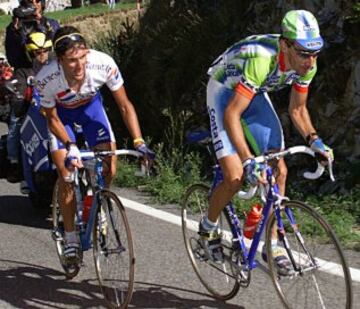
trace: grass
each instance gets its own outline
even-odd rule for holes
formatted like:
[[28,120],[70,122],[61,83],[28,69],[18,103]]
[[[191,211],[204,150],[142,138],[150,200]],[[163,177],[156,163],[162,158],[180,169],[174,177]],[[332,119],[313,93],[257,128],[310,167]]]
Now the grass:
[[[60,11],[45,13],[45,16],[51,18],[58,20],[60,23],[67,23],[72,20],[79,17],[84,16],[90,16],[109,12],[108,6],[104,4],[96,3],[98,4],[93,4],[85,6],[80,8],[68,9]],[[135,1],[132,3],[117,3],[114,10],[122,10],[135,9],[136,7]],[[8,15],[2,15],[0,18],[0,31],[4,31],[6,27],[11,21],[12,16]]]
[[138,168],[137,166],[130,162],[122,161],[118,168],[115,184],[124,187],[133,187],[142,186],[144,190],[148,192],[152,195],[155,202],[163,203],[179,203],[187,187],[194,182],[201,182],[199,166],[200,166],[200,159],[198,155],[194,153],[187,153],[183,156],[180,151],[174,149],[165,154],[165,152],[162,144],[160,144],[155,147],[156,159],[156,163],[153,170],[153,176],[149,178],[139,177],[135,177],[134,175]]

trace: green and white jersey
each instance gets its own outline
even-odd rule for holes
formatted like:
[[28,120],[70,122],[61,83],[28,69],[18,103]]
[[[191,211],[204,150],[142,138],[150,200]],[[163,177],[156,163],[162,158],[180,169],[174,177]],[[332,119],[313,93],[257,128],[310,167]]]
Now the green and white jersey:
[[248,96],[261,92],[267,92],[279,90],[289,85],[294,85],[295,89],[300,92],[306,92],[309,85],[317,70],[316,63],[308,73],[304,76],[299,76],[294,70],[285,71],[284,56],[280,50],[279,41],[280,35],[276,34],[268,34],[264,35],[254,35],[246,38],[236,43],[229,48],[213,62],[212,66],[209,68],[208,73],[212,78],[222,83],[225,87],[236,90],[243,93]]

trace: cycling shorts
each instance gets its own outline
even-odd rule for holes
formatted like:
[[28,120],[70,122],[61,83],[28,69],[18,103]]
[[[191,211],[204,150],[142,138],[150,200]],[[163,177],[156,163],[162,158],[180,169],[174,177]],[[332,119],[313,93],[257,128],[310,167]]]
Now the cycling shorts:
[[[280,149],[284,149],[284,141],[283,132],[280,121],[266,92],[262,92],[254,96],[248,107],[241,116],[241,123],[247,141],[255,155],[259,155],[267,152],[271,150]],[[222,83],[210,78],[207,87],[207,104],[210,121],[212,140],[215,152],[218,159],[234,154],[237,152],[230,139],[224,127],[224,112],[230,100],[234,94],[233,90],[225,87]]]
[[[75,124],[81,126],[84,137],[89,147],[91,148],[99,144],[111,142],[115,142],[115,137],[103,106],[101,95],[98,93],[88,104],[79,106],[79,107],[72,109],[64,108],[60,106],[56,106],[58,115],[64,126],[71,140],[74,142],[76,141],[76,132],[74,132]],[[55,135],[50,132],[50,151],[52,152],[66,147],[63,144]]]

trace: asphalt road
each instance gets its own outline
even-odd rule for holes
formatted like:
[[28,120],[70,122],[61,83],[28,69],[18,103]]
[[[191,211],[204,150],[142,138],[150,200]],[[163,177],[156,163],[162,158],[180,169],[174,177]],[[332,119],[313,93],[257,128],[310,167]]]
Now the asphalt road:
[[[0,180],[0,233],[1,237],[0,250],[0,308],[105,308],[98,286],[94,269],[91,250],[85,253],[85,266],[76,278],[70,281],[66,280],[62,272],[50,234],[51,223],[48,217],[49,213],[36,211],[31,206],[27,198],[18,194],[18,185],[7,184],[4,180]],[[217,301],[208,295],[193,272],[184,248],[181,232],[178,226],[133,211],[127,210],[135,243],[136,261],[136,281],[135,290],[130,308],[266,308],[271,302],[271,308],[279,308],[279,303],[276,297],[270,293],[274,291],[269,279],[259,270],[253,276],[254,280],[248,290],[238,294],[236,298],[226,304]],[[242,306],[247,303],[252,305]]]
[[[91,251],[85,252],[85,266],[76,278],[70,281],[66,280],[59,263],[50,232],[51,223],[49,217],[49,211],[37,211],[32,208],[27,198],[19,193],[19,184],[10,184],[0,179],[0,308],[105,308],[97,282]],[[240,308],[244,309],[271,308],[282,308],[270,280],[266,274],[257,269],[253,272],[251,285],[247,290],[240,290],[237,296],[226,304],[215,300],[207,293],[193,271],[185,251],[181,231],[179,226],[127,209],[129,219],[135,244],[136,262],[136,284],[130,308]],[[355,305],[360,303],[360,285],[355,284]],[[135,197],[133,191],[117,191],[126,197]],[[357,255],[350,255],[353,265],[360,263]],[[165,207],[161,208],[170,212],[178,212],[173,206]],[[138,194],[136,200],[147,199]]]

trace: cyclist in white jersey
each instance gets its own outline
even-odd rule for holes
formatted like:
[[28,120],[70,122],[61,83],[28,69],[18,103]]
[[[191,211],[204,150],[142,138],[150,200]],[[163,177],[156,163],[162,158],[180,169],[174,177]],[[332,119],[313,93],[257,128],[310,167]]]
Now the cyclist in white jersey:
[[[99,90],[105,83],[110,90],[119,108],[122,118],[134,140],[134,147],[150,159],[154,159],[154,154],[147,146],[143,140],[135,109],[126,94],[122,76],[114,60],[107,54],[87,48],[85,39],[76,28],[69,26],[59,28],[54,37],[53,44],[57,59],[46,66],[36,75],[36,86],[41,99],[41,104],[46,113],[50,135],[50,148],[53,160],[58,170],[60,182],[60,206],[64,221],[65,237],[65,247],[64,254],[69,262],[77,262],[79,258],[79,241],[75,233],[74,220],[75,209],[74,196],[70,176],[73,166],[82,167],[79,150],[75,142],[74,123],[81,125],[85,139],[90,147],[102,150],[116,149],[116,145],[114,135],[104,109]],[[108,186],[116,171],[116,157],[113,156],[108,163],[110,171],[105,178]],[[64,161],[70,161],[70,168]]]
[[[267,93],[291,85],[289,112],[295,126],[313,150],[327,157],[333,158],[332,150],[322,142],[311,121],[306,105],[309,85],[316,72],[316,59],[323,45],[316,19],[310,12],[302,10],[294,10],[288,12],[282,20],[282,35],[271,34],[251,36],[233,45],[214,61],[208,72],[210,78],[207,87],[207,103],[210,120],[212,139],[216,155],[223,172],[224,180],[215,190],[210,199],[208,214],[203,217],[199,225],[201,240],[210,258],[219,263],[223,261],[223,255],[220,236],[217,232],[217,220],[223,208],[240,189],[243,176],[253,185],[266,182],[261,166],[255,162],[254,155],[284,148],[284,140],[281,125]],[[284,160],[282,158],[278,163],[279,174],[277,180],[281,194],[284,195],[287,170]],[[279,275],[288,275],[290,263],[279,249],[276,258]],[[274,230],[273,246],[277,248],[277,238]]]

